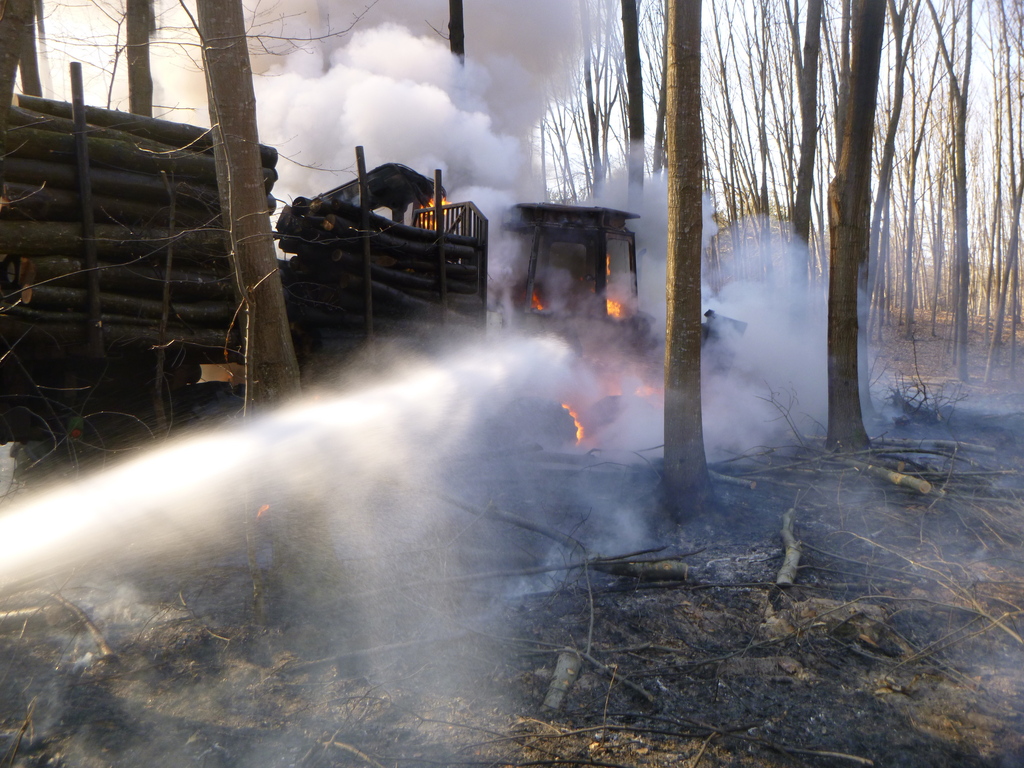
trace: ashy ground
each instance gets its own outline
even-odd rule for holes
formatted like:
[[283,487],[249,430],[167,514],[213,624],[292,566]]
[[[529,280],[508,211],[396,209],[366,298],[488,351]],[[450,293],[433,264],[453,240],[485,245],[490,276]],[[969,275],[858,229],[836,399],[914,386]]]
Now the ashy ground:
[[[490,457],[457,469],[501,479],[489,500],[475,499],[419,550],[398,547],[347,560],[349,592],[312,608],[291,604],[287,621],[265,625],[254,621],[252,573],[243,538],[220,551],[124,565],[111,561],[4,595],[0,620],[0,766],[351,766],[403,768],[442,766],[1000,766],[1024,766],[1024,557],[1024,391],[1007,380],[964,386],[944,378],[943,342],[926,337],[913,344],[891,338],[884,358],[897,406],[871,425],[873,449],[851,458],[828,455],[819,441],[800,437],[716,467],[717,510],[677,528],[657,522],[636,536],[614,515],[624,502],[653,510],[657,477],[652,467],[626,469],[591,457]],[[775,584],[786,553],[780,533],[788,509],[801,557],[793,586]],[[564,489],[584,483],[598,500],[589,508]]]

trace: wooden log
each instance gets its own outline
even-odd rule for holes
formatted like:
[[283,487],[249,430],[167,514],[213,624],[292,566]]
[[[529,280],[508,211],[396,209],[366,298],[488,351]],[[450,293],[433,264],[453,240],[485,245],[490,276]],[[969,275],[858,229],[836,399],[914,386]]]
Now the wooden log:
[[[474,293],[470,295],[449,293],[448,298],[448,309],[467,315],[474,315],[479,316],[484,306],[482,298]],[[403,292],[412,297],[433,303],[438,303],[438,296],[436,290],[427,291],[409,288],[404,288]]]
[[561,709],[566,695],[580,673],[582,666],[582,659],[578,653],[566,651],[559,654],[557,658],[556,667],[542,706],[544,710],[555,712]]
[[[233,320],[236,308],[233,301],[199,301],[195,302],[172,302],[171,316],[187,323],[209,327],[222,325],[226,327]],[[160,300],[108,292],[105,285],[100,294],[100,305],[103,312],[116,314],[126,318],[157,320],[161,317],[163,304]],[[34,288],[30,304],[34,308],[64,308],[73,310],[83,308],[87,299],[87,290],[79,288],[39,285]]]
[[999,453],[995,447],[954,440],[920,438],[922,439],[872,438],[873,447],[890,447],[907,450],[913,452],[914,448],[924,449],[927,445],[928,449],[956,451],[962,450],[993,455]]
[[802,543],[796,539],[793,530],[793,522],[795,514],[795,508],[789,508],[782,517],[781,537],[785,546],[784,562],[777,575],[776,584],[780,586],[790,586],[794,583],[798,570],[802,552]]
[[653,561],[593,562],[588,563],[588,568],[612,575],[634,578],[644,581],[686,581],[688,577],[688,564],[673,558]]
[[925,480],[891,470],[887,468],[850,459],[844,459],[840,462],[854,468],[861,472],[870,474],[888,481],[895,485],[910,488],[922,494],[929,494],[932,489],[931,484]]
[[[423,244],[436,244],[437,236],[433,229],[423,229],[392,220],[371,212],[369,226],[372,230],[385,233],[403,241],[417,242]],[[359,207],[336,197],[318,205],[315,197],[310,204],[310,211],[326,218],[330,217],[341,226],[359,230],[360,222]],[[445,238],[446,245],[454,245],[476,250],[482,245],[476,238],[460,235],[446,233]]]
[[[370,229],[386,232],[396,238],[417,243],[431,244],[437,242],[437,235],[433,229],[425,229],[389,219],[376,213],[370,213]],[[359,221],[357,217],[358,207],[339,199],[335,199],[320,209],[325,217],[330,216],[348,226],[358,227]],[[477,239],[468,237],[463,234],[444,233],[444,243],[476,249],[481,244]],[[310,212],[315,208],[315,198],[310,204]]]
[[[167,192],[159,176],[128,171],[91,168],[90,175],[94,194],[166,205],[168,201]],[[53,187],[74,191],[77,187],[74,167],[63,163],[10,157],[5,162],[5,180],[42,187]],[[212,211],[219,211],[219,197],[216,187],[181,181],[172,185],[179,204],[192,206],[201,205]]]
[[[411,289],[423,291],[437,291],[437,283],[436,278],[424,277],[400,270],[378,266],[371,263],[370,270],[372,279],[386,285],[402,289]],[[352,274],[361,275],[363,268],[363,259],[340,251],[334,260],[340,267]],[[449,281],[448,290],[454,293],[471,295],[476,293],[476,285],[463,282]]]
[[[344,257],[353,256],[351,252],[335,248],[328,242],[309,242],[290,236],[279,239],[279,249],[293,255],[290,261],[301,271],[311,275],[322,274],[325,280],[333,280],[342,272],[336,264]],[[371,255],[371,263],[378,266],[394,269],[428,278],[436,275],[437,265],[431,262],[399,260],[388,254],[378,252]],[[477,282],[477,267],[470,265],[448,263],[446,269],[449,280],[460,281],[467,283]]]
[[[215,164],[212,156],[180,150],[167,153],[155,153],[143,150],[130,143],[89,136],[87,141],[91,163],[96,167],[154,174],[165,172],[179,180],[186,180],[214,187],[217,182]],[[7,151],[9,157],[66,163],[73,161],[75,150],[73,137],[59,133],[40,130],[26,127],[7,134]],[[265,168],[265,178],[276,179],[276,170]]]
[[[82,239],[80,226],[76,223],[44,222],[0,221],[0,248],[4,253],[26,256],[74,255],[80,252]],[[170,240],[167,229],[152,229],[134,228],[115,225],[100,225],[95,228],[97,254],[110,257],[129,257],[150,255],[166,245]],[[226,232],[219,229],[192,229],[173,235],[176,250],[204,256],[226,256],[228,249]]]
[[[9,202],[0,209],[0,220],[45,221],[80,221],[82,213],[79,195],[74,191],[45,186],[12,182],[6,185]],[[169,222],[169,206],[165,204],[126,199],[99,195],[93,195],[93,216],[98,223],[123,223],[128,222],[145,226],[166,226]],[[219,226],[219,213],[206,206],[180,206],[176,211],[175,220],[182,226],[190,227],[203,226]]]
[[[173,295],[177,301],[208,299],[221,299],[234,300],[235,294],[233,274],[228,271],[226,262],[221,272],[199,267],[187,269],[173,269],[170,274],[170,283]],[[164,276],[163,267],[147,259],[124,264],[100,263],[101,282],[105,290],[113,292],[123,292],[154,297],[162,294]],[[65,287],[83,287],[85,283],[82,273],[83,265],[81,259],[62,256],[32,258],[34,276],[17,280],[17,285],[21,287],[42,283]]]
[[[363,233],[361,229],[329,213],[323,220],[330,229],[310,227],[304,227],[298,235],[305,241],[328,244],[347,253],[362,254]],[[416,240],[408,240],[391,232],[372,231],[369,238],[372,250],[394,256],[399,261],[408,260],[435,261],[438,250],[437,242],[424,242]],[[480,252],[474,247],[446,243],[445,250],[449,260],[477,262]]]
[[747,488],[752,490],[756,488],[756,481],[749,478],[745,478],[737,477],[711,471],[708,472],[712,480],[726,484]]
[[[456,264],[448,262],[445,266],[445,271],[448,277],[449,281],[453,280],[476,281],[478,277],[479,271],[476,265]],[[423,261],[405,261],[400,264],[403,269],[411,270],[422,273],[437,274],[437,267],[436,263]]]
[[[73,120],[47,115],[13,105],[10,108],[8,123],[8,140],[14,139],[19,129],[28,128],[62,134],[73,134]],[[123,142],[129,142],[141,149],[156,153],[187,151],[194,151],[148,139],[115,129],[89,126],[89,136]]]
[[[105,128],[114,128],[144,138],[181,148],[189,147],[199,151],[212,152],[213,142],[210,129],[113,110],[90,106],[85,110],[88,124]],[[47,115],[71,119],[71,105],[64,102],[17,94],[17,106]],[[261,163],[267,168],[275,168],[278,158],[277,149],[260,144]]]
[[340,308],[336,311],[329,311],[319,307],[296,304],[289,304],[289,321],[311,328],[341,328],[353,330],[365,329],[365,319],[360,307],[354,308]]
[[[0,314],[0,337],[10,340],[24,338],[45,344],[52,344],[55,349],[62,349],[66,346],[85,344],[85,313],[40,311],[18,306],[11,308]],[[113,344],[149,348],[159,342],[159,330],[155,322],[122,317],[115,315],[102,315],[104,341],[108,348]],[[176,324],[167,331],[168,343],[193,345],[215,349],[224,349],[226,339],[231,350],[239,348],[238,336],[233,331],[229,336],[228,329],[196,328]]]
[[[371,281],[373,303],[381,302],[412,311],[434,310],[436,306],[428,301],[414,297],[405,292],[376,281]],[[363,283],[362,278],[355,277],[344,287],[350,291],[357,291],[362,294]]]

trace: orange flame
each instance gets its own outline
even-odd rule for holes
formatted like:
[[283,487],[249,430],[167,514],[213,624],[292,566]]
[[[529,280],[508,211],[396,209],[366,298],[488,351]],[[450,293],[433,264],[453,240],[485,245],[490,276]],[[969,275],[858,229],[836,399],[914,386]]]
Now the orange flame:
[[578,417],[578,413],[569,405],[563,403],[562,406],[569,414],[572,418],[576,427],[576,444],[579,445],[583,439],[584,435],[584,429]]
[[545,308],[538,295],[534,290],[531,302],[531,309],[538,310],[544,310]]
[[610,299],[606,299],[606,311],[609,316],[621,319],[624,315],[624,308],[622,303],[614,301]]
[[269,510],[270,506],[269,504],[263,504],[257,512],[257,518],[262,517],[263,513]]

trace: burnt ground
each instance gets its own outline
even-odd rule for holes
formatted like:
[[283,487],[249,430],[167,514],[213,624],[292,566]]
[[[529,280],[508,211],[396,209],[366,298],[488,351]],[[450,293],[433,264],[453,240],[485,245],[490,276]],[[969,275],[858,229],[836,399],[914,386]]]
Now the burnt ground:
[[[471,501],[477,513],[428,558],[402,550],[385,564],[349,563],[358,585],[345,599],[306,610],[292,604],[287,623],[256,623],[245,547],[132,565],[111,562],[4,596],[0,626],[0,766],[424,766],[1024,766],[1024,625],[1019,616],[1024,595],[1024,397],[1007,385],[962,387],[941,379],[942,342],[928,340],[910,348],[893,340],[886,364],[906,373],[896,388],[906,405],[873,423],[874,447],[857,458],[931,483],[930,493],[898,486],[826,455],[814,440],[759,450],[714,469],[743,481],[716,479],[718,509],[677,528],[660,523],[634,536],[614,514],[624,504],[652,510],[657,467],[626,470],[610,457],[506,457],[464,467],[466,473],[500,475],[500,491]],[[791,507],[803,554],[794,586],[775,584],[783,559],[780,518]],[[601,556],[632,563],[670,560],[672,581],[618,575]],[[544,707],[560,658],[581,668],[557,711]],[[565,490],[580,483],[594,491],[589,507]],[[922,360],[930,357],[933,378],[921,376]],[[915,369],[901,367],[900,357],[917,359]]]

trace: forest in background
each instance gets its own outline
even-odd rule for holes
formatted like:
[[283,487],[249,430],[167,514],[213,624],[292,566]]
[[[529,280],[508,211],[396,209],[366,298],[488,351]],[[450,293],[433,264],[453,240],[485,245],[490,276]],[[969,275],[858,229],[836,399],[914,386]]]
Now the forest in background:
[[[957,375],[965,379],[967,342],[984,345],[987,378],[1016,370],[1015,336],[1020,322],[1019,225],[1024,182],[1024,91],[1020,82],[1024,51],[1024,3],[989,0],[888,0],[875,141],[870,266],[865,289],[870,296],[869,335],[880,341],[884,326],[898,327],[902,335],[948,333]],[[842,132],[835,115],[842,113],[850,59],[850,0],[748,1],[741,5],[705,3],[702,58],[705,177],[719,230],[708,252],[704,279],[713,293],[735,278],[809,285],[822,297],[827,283],[828,181],[834,176]],[[578,203],[608,198],[607,188],[626,177],[631,136],[643,135],[642,172],[647,179],[663,173],[665,158],[665,1],[637,0],[635,25],[624,17],[620,0],[568,0],[545,7],[554,28],[566,25],[574,34],[554,53],[542,115],[527,136],[533,174],[541,178],[549,202]],[[154,104],[155,113],[204,123],[203,106],[183,103],[189,98],[203,99],[193,31],[179,4],[128,0],[127,4],[38,3],[39,76],[33,84],[30,67],[20,86],[28,92],[60,87],[59,57],[83,57],[83,45],[94,48],[86,80],[93,93],[104,91],[108,105],[124,107],[141,23],[146,28],[154,69],[179,71],[163,91],[179,97],[175,104]],[[448,9],[436,2],[332,4],[333,16],[322,6],[260,7],[251,18],[256,73],[272,70],[275,60],[303,48],[336,46],[374,12],[401,18],[418,34],[445,36]],[[642,77],[641,133],[630,127],[629,68],[634,61]],[[466,4],[468,59],[474,57],[473,16],[493,11],[485,4]],[[807,232],[806,269],[794,267],[782,256]]]

